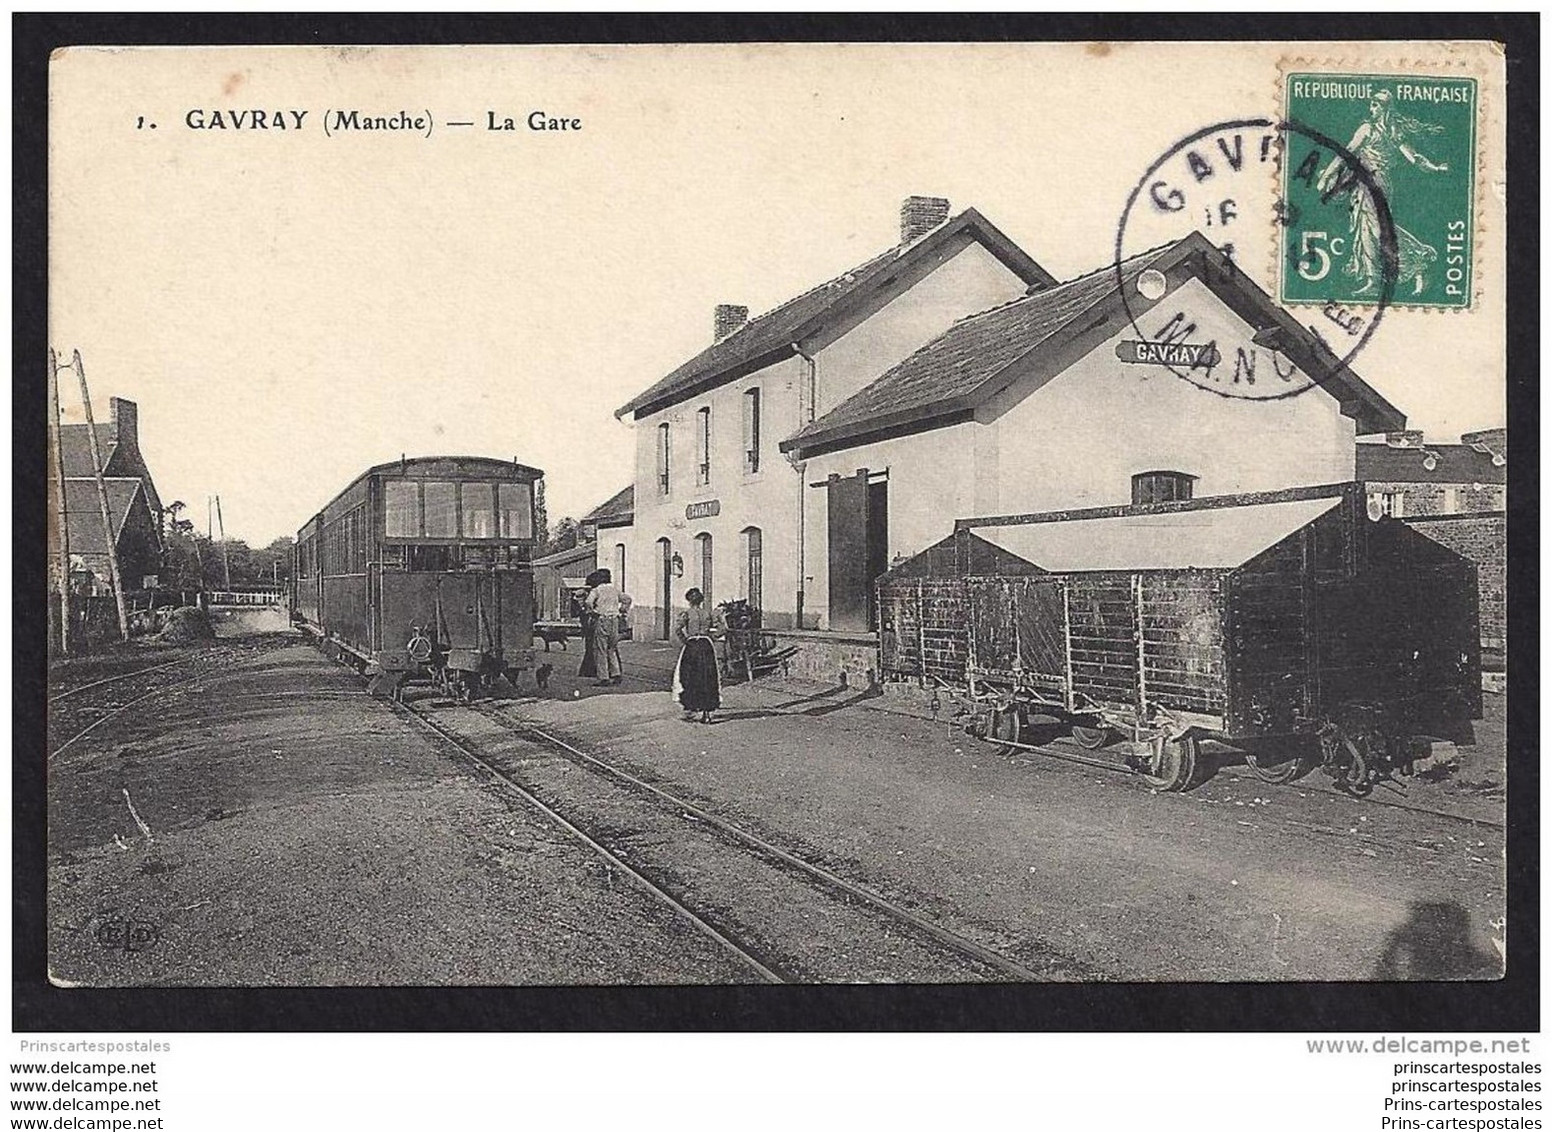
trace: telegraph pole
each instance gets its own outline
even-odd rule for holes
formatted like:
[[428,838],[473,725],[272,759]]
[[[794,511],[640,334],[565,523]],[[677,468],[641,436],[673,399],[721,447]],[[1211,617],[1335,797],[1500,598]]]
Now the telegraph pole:
[[221,507],[218,493],[214,499],[216,521],[221,533],[221,547],[225,590],[230,593],[232,587],[230,571],[229,556],[224,530],[224,522],[221,516]]
[[57,540],[60,608],[59,644],[62,655],[68,656],[70,652],[70,558],[65,470],[61,436],[58,379],[59,366],[56,352],[51,347],[48,362],[48,439],[51,461],[51,470],[56,489]]
[[114,593],[121,636],[126,642],[129,637],[126,603],[116,548],[116,540],[93,418],[84,367],[79,350],[73,350],[72,365],[78,375],[100,507],[109,564],[110,578]]

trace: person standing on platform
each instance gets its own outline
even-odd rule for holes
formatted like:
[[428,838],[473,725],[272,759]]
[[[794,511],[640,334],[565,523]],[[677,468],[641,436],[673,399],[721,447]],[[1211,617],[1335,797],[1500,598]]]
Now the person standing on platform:
[[698,588],[692,588],[685,594],[690,607],[678,613],[676,620],[676,634],[683,647],[674,672],[673,691],[684,710],[686,720],[694,720],[698,712],[700,723],[711,723],[711,713],[720,707],[720,688],[719,669],[714,641],[723,637],[724,629],[720,613],[705,606],[704,596]]
[[620,616],[629,608],[630,600],[613,582],[611,571],[601,567],[595,574],[599,580],[586,599],[587,608],[594,614],[594,648],[597,666],[597,685],[619,685],[623,679],[621,658],[619,649],[620,633]]
[[600,571],[595,570],[584,579],[588,591],[577,599],[584,651],[582,661],[578,671],[579,678],[598,677],[595,625],[597,618],[588,602],[600,581]]

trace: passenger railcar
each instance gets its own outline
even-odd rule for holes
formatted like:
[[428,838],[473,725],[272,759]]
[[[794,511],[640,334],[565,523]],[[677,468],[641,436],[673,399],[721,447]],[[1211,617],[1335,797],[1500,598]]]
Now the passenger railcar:
[[379,465],[363,473],[299,530],[293,554],[292,619],[328,652],[370,676],[373,695],[396,697],[408,680],[428,680],[456,699],[471,699],[502,675],[515,682],[533,661],[534,590],[531,560],[535,534],[535,487],[543,472],[517,463],[478,457],[423,457]]
[[1361,796],[1382,777],[1411,769],[1414,736],[1425,731],[1449,732],[1482,715],[1476,571],[1469,561],[1400,522],[1369,515],[1361,484],[1337,485],[1184,502],[959,521],[954,535],[884,575],[878,583],[882,672],[889,678],[957,688],[969,702],[972,733],[1012,746],[1025,745],[1035,721],[1068,725],[1080,744],[1096,751],[1118,736],[1149,744],[1126,762],[1161,789],[1182,790],[1200,779],[1199,740],[1212,738],[1242,749],[1253,772],[1271,781],[1286,781],[1320,764],[1341,787]]

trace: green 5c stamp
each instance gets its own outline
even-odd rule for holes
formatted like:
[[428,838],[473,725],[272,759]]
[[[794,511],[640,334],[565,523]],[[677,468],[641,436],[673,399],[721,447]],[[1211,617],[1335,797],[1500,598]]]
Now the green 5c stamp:
[[1284,242],[1279,271],[1282,301],[1293,304],[1391,305],[1397,307],[1466,308],[1471,302],[1472,286],[1477,84],[1475,78],[1293,72],[1286,77],[1287,151],[1283,154],[1282,215]]

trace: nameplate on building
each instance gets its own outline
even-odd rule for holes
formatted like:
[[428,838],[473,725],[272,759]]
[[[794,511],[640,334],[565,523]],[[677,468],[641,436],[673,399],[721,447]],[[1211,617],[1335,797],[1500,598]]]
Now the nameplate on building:
[[1189,367],[1211,367],[1218,364],[1219,356],[1215,343],[1197,344],[1124,340],[1116,344],[1116,355],[1123,362],[1139,364],[1152,364]]
[[720,514],[720,500],[713,500],[689,503],[686,507],[685,514],[687,520],[692,520],[714,517]]

